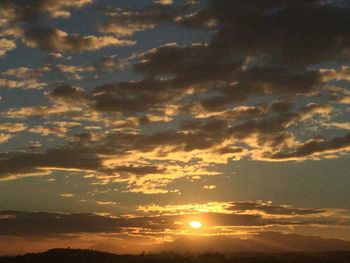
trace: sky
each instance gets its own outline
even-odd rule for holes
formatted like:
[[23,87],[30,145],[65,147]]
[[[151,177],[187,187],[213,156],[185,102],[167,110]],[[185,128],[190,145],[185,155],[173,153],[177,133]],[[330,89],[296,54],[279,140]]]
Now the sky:
[[[280,236],[299,235],[350,241],[350,157],[350,4],[348,0],[118,0],[0,0],[0,254],[21,253],[59,247],[93,248],[129,253],[175,246],[185,238],[212,239],[224,243],[235,238],[241,240],[268,236],[278,244]],[[197,220],[203,225],[197,229],[188,224]]]

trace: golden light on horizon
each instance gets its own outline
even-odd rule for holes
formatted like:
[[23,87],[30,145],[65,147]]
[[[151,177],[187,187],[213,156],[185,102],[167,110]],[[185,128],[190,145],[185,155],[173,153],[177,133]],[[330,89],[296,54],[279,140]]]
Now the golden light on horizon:
[[191,228],[198,229],[202,227],[202,223],[200,221],[192,220],[194,221],[190,221],[188,224]]

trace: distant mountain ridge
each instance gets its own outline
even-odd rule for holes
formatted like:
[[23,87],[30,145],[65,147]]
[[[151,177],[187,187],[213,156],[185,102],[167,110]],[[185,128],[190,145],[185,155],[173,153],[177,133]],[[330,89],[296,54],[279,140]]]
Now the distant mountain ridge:
[[227,255],[217,253],[196,255],[194,254],[190,255],[170,253],[154,254],[126,255],[118,255],[90,250],[74,249],[53,249],[43,253],[27,254],[22,256],[6,257],[0,257],[0,263],[159,263],[163,262],[170,263],[251,263],[336,263],[346,263],[350,262],[350,251],[336,252],[310,253],[238,253]]
[[350,241],[346,241],[335,239],[326,239],[318,237],[298,235],[296,234],[284,234],[276,232],[263,232],[248,239],[244,239],[225,237],[192,237],[182,238],[170,243],[165,244],[160,247],[158,251],[180,251],[192,253],[215,252],[223,253],[242,252],[276,253],[289,252],[318,252],[341,251],[350,251]]
[[159,262],[174,263],[226,263],[230,262],[239,263],[304,263],[350,263],[350,242],[341,240],[331,239],[324,239],[319,237],[305,236],[293,234],[284,234],[276,232],[263,232],[248,239],[242,239],[219,236],[213,237],[189,237],[178,239],[173,242],[165,243],[152,250],[153,254],[143,253],[136,255],[120,255],[110,253],[121,253],[118,247],[114,247],[113,243],[96,245],[91,249],[87,250],[81,249],[52,249],[42,253],[32,253],[21,256],[7,257],[0,257],[0,263],[155,263]]
[[205,253],[224,253],[224,254],[241,252],[256,253],[273,253],[296,252],[318,252],[341,251],[350,251],[350,241],[346,241],[337,239],[326,239],[318,237],[293,234],[285,234],[277,232],[263,232],[247,239],[243,239],[224,236],[202,236],[198,237],[194,236],[183,237],[172,242],[166,242],[155,247],[141,248],[134,247],[127,250],[119,244],[107,243],[99,243],[89,248],[94,250],[110,252],[119,254],[124,252],[130,253],[131,249],[135,249],[132,252],[137,253],[143,250],[155,253],[171,252],[184,253],[194,253],[198,254]]

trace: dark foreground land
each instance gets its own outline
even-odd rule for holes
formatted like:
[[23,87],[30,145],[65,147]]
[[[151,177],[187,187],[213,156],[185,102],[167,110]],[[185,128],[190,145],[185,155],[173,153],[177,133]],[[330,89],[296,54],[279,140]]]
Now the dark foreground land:
[[219,254],[185,255],[166,253],[168,254],[148,255],[118,255],[94,251],[88,250],[58,249],[53,249],[44,253],[32,254],[27,254],[23,256],[7,257],[0,257],[0,263],[85,263],[155,263],[159,262],[174,263],[224,263],[228,262],[237,263],[346,263],[350,262],[350,251],[313,253],[290,253],[268,254],[257,253],[257,254],[240,253],[227,255]]

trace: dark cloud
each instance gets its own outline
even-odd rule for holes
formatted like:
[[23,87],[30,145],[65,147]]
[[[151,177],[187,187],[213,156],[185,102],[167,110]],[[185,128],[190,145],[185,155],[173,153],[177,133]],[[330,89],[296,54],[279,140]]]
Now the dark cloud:
[[287,112],[291,111],[293,106],[290,101],[276,101],[271,104],[271,110],[275,112]]
[[189,90],[194,89],[199,95],[203,94],[208,98],[197,99],[191,104],[180,107],[184,113],[193,111],[198,105],[208,111],[225,110],[231,103],[241,102],[254,95],[261,94],[307,94],[314,91],[320,81],[320,74],[315,71],[296,71],[286,68],[253,68],[246,70],[240,69],[241,61],[229,62],[212,56],[206,45],[195,45],[183,47],[175,45],[167,45],[145,54],[141,57],[142,62],[134,65],[135,70],[140,72],[147,76],[144,80],[112,84],[98,87],[91,93],[95,104],[95,109],[99,111],[114,112],[142,112],[160,109],[170,103],[178,103],[181,98],[188,97]]
[[99,216],[95,214],[69,214],[57,213],[35,212],[4,211],[3,211],[1,213],[0,226],[0,236],[18,236],[25,237],[42,236],[59,235],[80,233],[84,232],[89,233],[118,232],[120,231],[120,225],[117,220],[109,217]]
[[240,73],[239,80],[245,85],[255,87],[259,87],[262,89],[266,89],[267,92],[276,93],[284,93],[299,94],[308,93],[312,91],[320,82],[320,75],[317,71],[313,71],[309,70],[303,71],[293,70],[292,68],[276,67],[254,67],[244,71]]
[[[155,49],[141,56],[142,62],[134,65],[134,69],[139,72],[144,74],[149,78],[170,78],[170,83],[174,83],[176,87],[184,89],[195,88],[197,94],[206,94],[207,98],[203,99],[197,98],[195,104],[201,105],[205,110],[210,111],[223,110],[233,103],[242,102],[253,96],[267,94],[286,94],[294,96],[301,94],[310,94],[315,91],[321,83],[321,76],[319,72],[315,70],[296,69],[286,66],[253,66],[246,69],[243,65],[243,59],[238,56],[219,56],[218,51],[212,44],[207,45],[201,44],[195,44],[187,46],[180,46],[173,44]],[[182,108],[190,111],[193,106]],[[168,61],[172,61],[171,65]]]
[[5,10],[8,22],[33,22],[39,19],[42,15],[46,15],[51,18],[64,17],[70,17],[72,9],[78,9],[83,7],[93,2],[93,0],[78,0],[80,1],[72,0],[24,0],[14,1],[8,0],[4,0],[0,2],[0,9]]
[[[197,97],[194,103],[182,109],[190,111],[197,105],[208,111],[214,111],[223,110],[234,103],[241,102],[253,96],[266,94],[295,96],[299,94],[309,95],[316,92],[322,82],[320,73],[316,70],[311,70],[306,67],[312,64],[332,60],[338,61],[345,57],[348,44],[349,33],[346,29],[349,22],[348,16],[349,10],[343,6],[331,2],[323,3],[316,1],[280,1],[259,3],[258,1],[211,1],[199,12],[185,18],[179,22],[186,26],[202,25],[206,27],[212,20],[212,26],[217,30],[214,34],[211,42],[207,44],[194,44],[186,46],[168,45],[152,50],[141,57],[142,62],[135,65],[135,70],[144,74],[149,78],[169,78],[181,88],[196,88],[197,95],[203,93],[207,95],[205,99]],[[327,17],[331,19],[333,23],[328,23]]]
[[81,89],[67,85],[60,85],[56,87],[48,94],[50,98],[51,98],[55,100],[69,101],[73,103],[84,99],[84,93]]
[[233,147],[223,147],[225,148],[222,148],[219,150],[219,154],[224,154],[239,153],[243,152],[243,148]]
[[294,208],[293,207],[273,205],[272,203],[256,202],[234,202],[231,207],[230,210],[237,212],[263,212],[267,214],[276,215],[308,215],[319,214],[325,212],[325,210],[314,209]]
[[[201,83],[209,81],[226,81],[233,80],[235,71],[239,69],[239,66],[243,63],[239,58],[236,62],[234,58],[230,60],[217,57],[213,49],[209,46],[205,44],[194,44],[186,46],[180,46],[176,44],[169,44],[156,49],[151,50],[147,53],[144,54],[139,58],[143,61],[133,66],[135,70],[149,76],[160,77],[172,77],[179,82],[186,83]],[[170,60],[172,63],[168,64]]]
[[214,21],[217,32],[211,44],[224,54],[233,54],[247,56],[266,56],[272,61],[300,67],[330,60],[346,58],[348,55],[347,50],[349,46],[349,18],[350,11],[345,1],[331,1],[325,2],[313,0],[307,1],[254,1],[233,0],[217,1],[213,0],[200,12],[196,15],[187,19],[186,25],[191,25],[191,19],[194,26],[207,26],[209,21]]
[[342,137],[337,137],[331,140],[316,139],[306,142],[295,149],[292,149],[288,151],[278,152],[271,155],[271,159],[286,159],[301,158],[315,154],[320,154],[329,152],[333,152],[339,150],[348,148],[350,145],[350,133]]
[[22,175],[42,172],[48,169],[63,169],[67,170],[71,169],[82,170],[95,170],[102,167],[101,160],[94,155],[89,153],[85,153],[77,148],[75,149],[64,148],[60,149],[52,149],[42,153],[16,153],[0,154],[0,177],[5,178],[13,174],[20,174]]
[[230,128],[230,132],[237,138],[241,139],[249,137],[253,134],[262,134],[260,135],[275,134],[284,131],[289,125],[300,118],[299,114],[295,112],[290,112],[288,113],[279,114],[279,115],[258,120],[254,120],[245,122],[237,125]]
[[131,82],[127,82],[102,86],[97,88],[93,91],[91,93],[93,103],[93,107],[98,111],[105,112],[119,112],[130,113],[150,111],[164,105],[164,102],[170,102],[179,96],[179,92],[175,90],[172,92],[166,87],[172,83],[159,81],[152,79],[147,79],[145,80]]
[[[119,233],[126,228],[140,228],[144,230],[159,231],[164,231],[167,229],[175,230],[183,228],[192,218],[200,218],[205,223],[207,227],[261,226],[265,226],[273,224],[281,225],[297,224],[294,222],[283,221],[282,219],[273,219],[263,218],[259,215],[237,214],[209,213],[173,215],[146,216],[126,218],[128,217],[118,217],[86,213],[75,214],[61,213],[37,212],[0,211],[0,236],[34,237],[39,236],[65,235],[83,233]],[[174,222],[181,222],[185,225],[177,224]],[[298,224],[304,224],[301,220]]]
[[[80,136],[76,136],[75,141],[61,148],[55,148],[42,152],[36,152],[28,153],[18,152],[4,153],[0,155],[0,178],[11,178],[12,175],[19,176],[24,176],[27,174],[40,174],[47,170],[71,170],[86,172],[93,172],[109,174],[116,173],[123,175],[130,175],[143,176],[149,174],[164,173],[167,169],[153,165],[143,165],[137,164],[131,165],[121,165],[117,164],[111,167],[105,166],[103,164],[104,157],[99,155],[113,154],[120,157],[128,155],[127,151],[135,149],[142,151],[151,150],[151,147],[156,147],[153,143],[144,147],[138,146],[137,137],[131,137],[121,134],[114,139],[110,137],[103,141],[94,144],[91,140],[91,136],[87,134],[81,134]],[[176,144],[174,142],[169,145]]]

